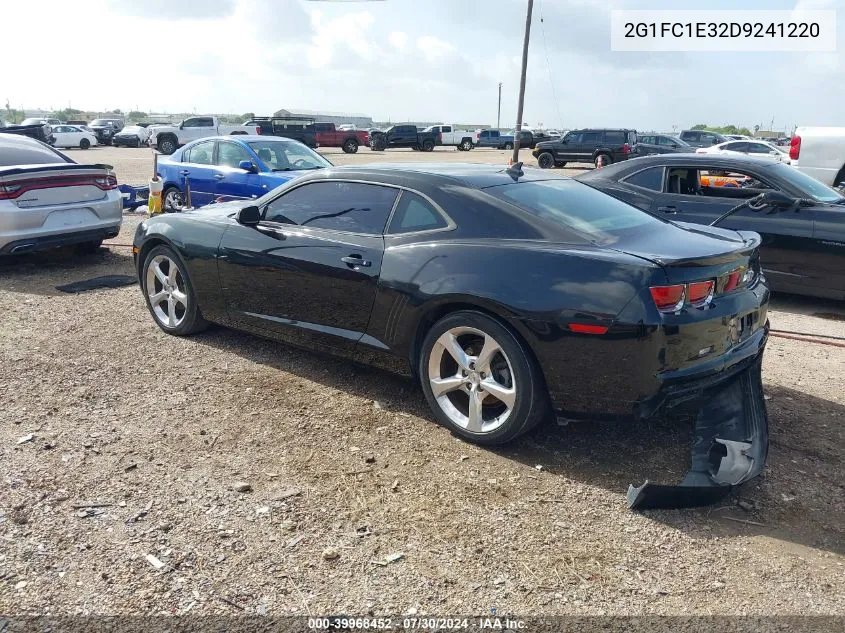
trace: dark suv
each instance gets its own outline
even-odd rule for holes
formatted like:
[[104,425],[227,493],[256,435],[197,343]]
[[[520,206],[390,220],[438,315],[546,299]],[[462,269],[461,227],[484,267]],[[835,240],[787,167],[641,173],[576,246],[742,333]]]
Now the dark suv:
[[704,130],[683,130],[679,136],[680,139],[693,147],[707,147],[725,142],[731,140],[718,133]]
[[532,153],[541,168],[562,167],[568,162],[591,162],[598,166],[600,160],[606,165],[633,157],[637,152],[637,131],[630,129],[584,129],[571,131],[559,140],[539,142]]

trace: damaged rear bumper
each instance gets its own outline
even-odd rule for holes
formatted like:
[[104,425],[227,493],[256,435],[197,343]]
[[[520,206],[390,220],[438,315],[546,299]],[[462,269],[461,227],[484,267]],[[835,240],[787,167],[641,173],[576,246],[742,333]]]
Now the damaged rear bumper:
[[715,380],[709,380],[695,390],[697,396],[692,400],[698,405],[691,455],[691,466],[681,483],[675,486],[652,484],[647,481],[640,487],[629,486],[627,497],[628,507],[634,509],[679,508],[705,505],[721,499],[735,486],[743,483],[760,474],[765,466],[768,449],[768,419],[762,385],[761,370],[762,356],[768,334],[768,326],[759,331],[759,341],[755,341],[756,353],[745,358]]

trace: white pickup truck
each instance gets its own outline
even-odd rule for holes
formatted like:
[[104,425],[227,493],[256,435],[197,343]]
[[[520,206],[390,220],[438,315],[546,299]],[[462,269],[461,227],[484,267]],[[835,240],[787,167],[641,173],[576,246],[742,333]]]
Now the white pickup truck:
[[422,132],[427,133],[433,133],[438,135],[437,145],[449,146],[453,146],[462,151],[470,151],[473,147],[474,132],[469,130],[460,130],[452,125],[434,125],[427,128]]
[[798,127],[795,132],[790,142],[789,153],[793,167],[829,186],[835,187],[845,183],[845,127]]
[[149,141],[150,146],[155,148],[163,154],[172,154],[180,147],[195,140],[212,136],[225,135],[259,134],[258,126],[252,125],[243,125],[233,126],[220,124],[216,116],[200,116],[186,119],[176,126],[157,126],[151,129],[151,135]]

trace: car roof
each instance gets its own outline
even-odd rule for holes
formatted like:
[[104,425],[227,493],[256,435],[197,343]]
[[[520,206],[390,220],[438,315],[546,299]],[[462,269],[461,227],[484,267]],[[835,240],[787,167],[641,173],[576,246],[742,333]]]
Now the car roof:
[[[458,163],[381,163],[350,166],[333,167],[313,173],[306,178],[343,178],[380,181],[389,184],[412,186],[445,184],[457,182],[473,188],[481,188],[514,183],[513,177],[507,173],[507,166],[501,165]],[[556,180],[571,180],[568,176],[551,173],[547,170],[523,168],[523,175],[518,178],[518,182],[526,182]]]
[[594,170],[583,175],[589,179],[613,178],[620,172],[631,172],[652,166],[683,166],[696,167],[705,165],[717,168],[732,169],[751,168],[764,168],[782,164],[776,158],[767,156],[748,156],[739,154],[731,156],[717,154],[695,153],[686,153],[651,155],[634,158],[611,165],[600,170]]

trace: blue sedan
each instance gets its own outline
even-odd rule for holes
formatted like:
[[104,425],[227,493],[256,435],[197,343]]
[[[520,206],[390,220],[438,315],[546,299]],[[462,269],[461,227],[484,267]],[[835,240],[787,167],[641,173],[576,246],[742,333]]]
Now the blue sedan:
[[199,207],[217,200],[255,199],[305,172],[332,166],[330,162],[300,142],[289,139],[251,135],[236,135],[205,138],[189,143],[169,156],[159,156],[157,174],[164,180],[163,206],[166,211],[177,211],[186,205],[185,187],[186,177],[190,186],[191,206]]

